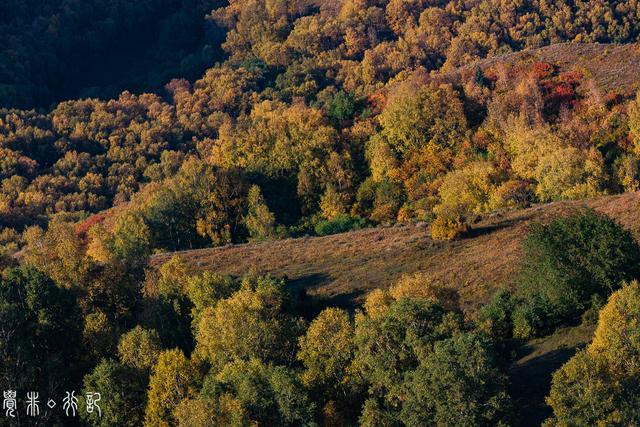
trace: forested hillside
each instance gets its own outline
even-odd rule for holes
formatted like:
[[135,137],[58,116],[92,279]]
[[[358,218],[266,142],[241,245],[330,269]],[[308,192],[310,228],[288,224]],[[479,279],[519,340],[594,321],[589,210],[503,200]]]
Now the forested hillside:
[[[76,219],[118,205],[118,217],[140,216],[148,229],[150,250],[170,250],[312,232],[317,223],[337,221],[343,229],[357,224],[436,219],[434,231],[445,239],[463,232],[471,216],[499,208],[631,190],[638,188],[638,106],[635,97],[634,59],[638,56],[637,46],[559,45],[536,54],[511,56],[504,53],[561,41],[633,42],[638,32],[632,3],[523,4],[390,2],[255,2],[232,2],[226,6],[174,2],[125,5],[93,3],[82,9],[63,4],[11,8],[2,30],[15,45],[7,48],[25,60],[6,55],[7,93],[15,93],[23,101],[42,89],[55,98],[57,72],[82,87],[75,70],[90,78],[99,74],[75,65],[97,69],[107,50],[137,73],[135,45],[130,52],[117,50],[118,38],[158,41],[145,55],[163,57],[153,68],[156,82],[169,75],[186,76],[193,72],[170,66],[172,54],[187,62],[190,48],[210,44],[212,53],[221,40],[227,58],[194,81],[173,80],[157,95],[123,92],[116,100],[85,99],[61,102],[49,111],[5,110],[0,111],[0,145],[3,152],[0,221],[6,228],[4,242],[31,225],[44,226],[56,214]],[[208,194],[193,201],[194,175],[214,177],[221,185],[194,190]],[[220,39],[201,31],[204,25],[228,29]],[[10,70],[19,66],[55,80],[49,83],[30,74]],[[505,60],[473,61],[496,56]],[[24,77],[32,88],[19,86]],[[165,215],[174,219],[168,230]],[[54,58],[33,53],[44,50]],[[104,21],[86,18],[100,14]]]
[[[640,185],[640,7],[633,1],[591,1],[257,0],[203,1],[199,0],[87,1],[1,2],[0,7],[0,321],[0,386],[17,392],[19,406],[29,390],[39,390],[43,402],[74,389],[80,398],[77,416],[70,420],[61,409],[44,411],[38,421],[47,425],[248,426],[326,426],[521,425],[638,425],[640,274],[637,216]],[[0,425],[33,424],[23,410],[0,419]],[[528,363],[537,353],[552,359],[539,372]],[[100,414],[88,410],[92,392],[102,395]]]

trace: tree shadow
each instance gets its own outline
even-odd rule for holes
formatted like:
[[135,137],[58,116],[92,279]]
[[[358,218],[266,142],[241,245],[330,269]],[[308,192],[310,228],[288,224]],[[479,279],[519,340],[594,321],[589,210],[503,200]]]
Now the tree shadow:
[[493,233],[502,229],[511,227],[520,223],[524,223],[532,219],[533,219],[533,215],[528,215],[513,219],[506,219],[496,223],[488,225],[480,226],[472,226],[463,237],[468,238],[473,238]]
[[583,345],[558,349],[532,359],[523,364],[512,367],[510,371],[510,394],[514,397],[515,415],[516,413],[515,425],[526,426],[540,426],[544,420],[553,415],[551,409],[545,402],[545,398],[549,393],[553,373],[568,361]]
[[357,300],[363,296],[367,292],[361,289],[358,289],[348,293],[341,293],[333,296],[327,297],[322,297],[317,299],[320,306],[324,308],[331,307],[335,307],[343,309],[351,313],[353,313],[359,304],[358,305]]
[[286,275],[284,278],[286,282],[288,287],[292,290],[309,289],[318,287],[326,284],[330,282],[331,278],[330,274],[322,273],[313,273],[304,275],[294,278],[288,278]]
[[329,284],[331,280],[331,275],[324,273],[313,273],[292,279],[285,277],[287,287],[291,293],[298,301],[301,315],[308,320],[312,320],[315,317],[323,310],[330,307],[334,307],[344,309],[351,313],[353,312],[358,304],[356,302],[361,296],[365,294],[364,290],[358,289],[348,293],[338,293],[334,295],[309,295],[309,290]]

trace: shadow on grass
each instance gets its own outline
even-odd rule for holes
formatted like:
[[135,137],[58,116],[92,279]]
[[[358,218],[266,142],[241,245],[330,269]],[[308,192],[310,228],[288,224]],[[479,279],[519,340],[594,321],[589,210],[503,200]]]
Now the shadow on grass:
[[294,279],[285,277],[288,288],[299,302],[302,311],[301,315],[308,320],[311,320],[326,308],[332,307],[341,308],[352,313],[357,305],[356,300],[366,292],[362,290],[357,290],[347,293],[340,293],[329,296],[310,295],[308,291],[315,288],[329,284],[331,280],[331,275],[324,273],[313,273],[307,275],[301,276]]
[[358,305],[356,301],[366,293],[364,290],[358,289],[360,290],[355,290],[349,293],[342,293],[334,296],[328,297],[319,298],[318,303],[324,307],[322,308],[333,307],[341,308],[348,311],[352,313]]
[[499,230],[512,227],[519,223],[523,223],[528,221],[532,219],[533,215],[530,214],[525,216],[513,219],[507,220],[503,220],[499,222],[493,224],[481,226],[472,226],[469,230],[464,236],[466,238],[473,238],[481,236],[490,234]]
[[318,287],[329,283],[331,279],[330,275],[326,273],[313,273],[311,274],[305,275],[295,278],[289,278],[285,276],[284,278],[287,282],[287,286],[293,291],[299,291],[303,289],[309,289]]
[[314,288],[328,284],[331,279],[330,275],[323,273],[315,273],[291,279],[286,279],[288,287],[298,300],[302,311],[301,315],[308,320],[313,320],[323,309],[331,307],[342,308],[352,313],[357,305],[356,300],[366,292],[362,290],[356,290],[346,293],[339,293],[327,296],[311,295],[307,292]]
[[[510,386],[510,393],[514,398],[514,402],[516,416],[515,425],[524,426],[540,426],[543,421],[552,415],[551,408],[545,404],[545,398],[549,393],[553,373],[565,364],[583,345],[570,348],[561,348],[532,359],[522,364],[512,367],[510,374],[511,381]],[[531,350],[527,345],[522,350]]]

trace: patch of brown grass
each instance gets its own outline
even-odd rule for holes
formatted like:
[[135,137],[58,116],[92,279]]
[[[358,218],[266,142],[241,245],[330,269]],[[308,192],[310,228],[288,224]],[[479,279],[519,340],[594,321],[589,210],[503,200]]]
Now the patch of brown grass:
[[640,223],[637,219],[640,212],[640,193],[623,194],[580,201],[557,202],[517,211],[498,213],[487,216],[475,224],[467,237],[449,242],[433,241],[427,227],[412,225],[372,228],[324,237],[310,237],[179,252],[153,256],[151,266],[157,266],[176,254],[181,255],[193,271],[210,270],[225,274],[241,275],[252,269],[288,278],[295,286],[305,287],[309,294],[323,300],[323,304],[343,306],[362,304],[363,296],[372,289],[387,288],[405,273],[425,272],[433,283],[449,286],[459,290],[461,307],[470,312],[492,296],[497,288],[513,286],[521,255],[520,244],[532,221],[546,221],[558,216],[567,215],[587,205],[612,217],[640,238]]

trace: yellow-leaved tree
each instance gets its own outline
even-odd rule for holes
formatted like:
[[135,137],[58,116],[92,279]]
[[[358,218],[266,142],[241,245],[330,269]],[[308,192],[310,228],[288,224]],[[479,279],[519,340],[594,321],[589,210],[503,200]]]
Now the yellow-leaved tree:
[[177,424],[173,413],[182,400],[193,396],[196,392],[198,373],[196,369],[178,348],[160,353],[150,378],[148,397],[148,401],[145,414],[145,426],[154,427],[174,426]]
[[579,148],[564,144],[560,139],[558,135],[553,133],[550,127],[546,125],[529,125],[521,117],[510,121],[507,127],[505,138],[505,144],[511,158],[511,169],[521,179],[535,182],[535,194],[540,201],[545,202],[566,199],[575,199],[595,196],[603,193],[607,179],[604,162],[601,154],[595,149],[589,149]]
[[228,298],[219,301],[216,305],[205,308],[201,313],[197,324],[196,347],[195,353],[198,358],[208,361],[215,370],[236,359],[245,360],[257,358],[266,362],[288,362],[293,358],[295,345],[301,324],[295,319],[282,312],[287,297],[283,282],[269,277],[259,277],[255,281],[245,280],[241,289]]
[[628,111],[628,120],[630,135],[634,146],[634,150],[636,155],[640,155],[640,91],[637,92],[636,99],[629,102]]
[[638,381],[640,374],[640,285],[634,281],[611,295],[608,302],[601,311],[593,341],[586,349],[578,352],[575,356],[553,375],[551,391],[547,401],[554,411],[554,417],[548,421],[549,425],[569,426],[574,425],[636,425],[640,419],[640,385]]
[[463,106],[458,94],[451,85],[425,84],[411,78],[399,85],[391,94],[384,109],[378,118],[381,129],[367,144],[367,158],[369,162],[373,184],[389,186],[389,182],[401,187],[402,191],[395,194],[396,204],[390,203],[379,196],[373,202],[373,211],[384,200],[386,206],[394,206],[394,211],[386,214],[385,220],[393,219],[390,214],[397,214],[403,202],[403,217],[423,217],[429,214],[431,209],[436,202],[436,194],[440,178],[452,167],[454,156],[466,137],[468,128]]
[[478,161],[469,164],[461,169],[453,170],[446,175],[439,190],[440,202],[434,209],[436,217],[431,229],[433,238],[448,240],[458,236],[466,230],[469,215],[478,214],[488,211],[491,206],[492,194],[497,188],[500,181],[501,175],[490,162]]
[[250,239],[254,241],[266,240],[275,237],[276,232],[275,227],[275,215],[269,209],[265,201],[261,191],[257,185],[253,185],[249,190],[247,201],[247,213],[244,219],[245,225],[249,233]]

